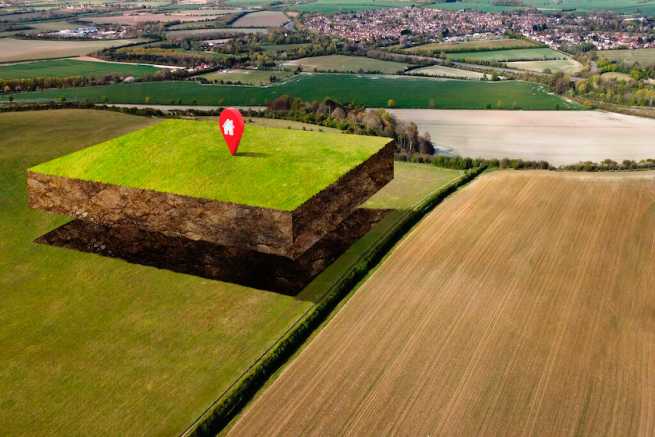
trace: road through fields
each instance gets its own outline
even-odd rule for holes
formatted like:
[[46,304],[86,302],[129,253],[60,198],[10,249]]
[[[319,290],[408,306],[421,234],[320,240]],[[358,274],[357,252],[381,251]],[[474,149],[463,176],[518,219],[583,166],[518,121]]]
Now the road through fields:
[[506,435],[655,435],[655,290],[651,283],[655,273],[655,173],[590,175],[537,172],[496,172],[480,178],[441,204],[410,233],[340,311],[236,421],[228,435],[417,435]]

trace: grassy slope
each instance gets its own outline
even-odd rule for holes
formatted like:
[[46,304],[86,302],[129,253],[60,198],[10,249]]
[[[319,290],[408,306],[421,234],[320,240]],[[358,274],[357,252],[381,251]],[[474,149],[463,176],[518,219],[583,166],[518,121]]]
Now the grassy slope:
[[[375,228],[296,298],[131,264],[107,258],[34,244],[33,239],[66,222],[66,218],[27,209],[25,187],[25,170],[34,164],[152,123],[152,120],[105,112],[69,110],[0,114],[0,128],[15,135],[0,137],[0,299],[0,394],[0,420],[4,434],[15,435],[38,432],[51,435],[133,435],[177,435],[211,403],[233,380],[325,291],[331,280],[350,265],[383,228]],[[388,186],[412,196],[414,165],[397,164],[396,179]],[[456,172],[430,167],[435,179],[423,179],[422,188],[442,185],[444,173],[456,178]]]
[[[558,106],[563,109],[571,108],[576,109],[581,107],[576,104],[569,104],[559,97],[549,94],[539,85],[519,81],[488,82],[445,80],[410,77],[336,74],[303,74],[293,80],[267,87],[255,87],[220,85],[201,85],[191,82],[158,82],[112,85],[97,87],[55,89],[15,95],[16,100],[56,100],[62,96],[69,100],[87,100],[101,102],[143,104],[147,96],[151,104],[172,104],[227,105],[262,105],[278,96],[286,94],[309,100],[321,100],[327,96],[343,102],[352,102],[373,107],[385,107],[389,99],[395,99],[399,108],[428,108],[434,102],[438,108],[466,109],[482,109],[489,105],[495,106],[498,101],[504,102],[501,107],[512,108],[513,104],[524,109],[554,109]],[[0,100],[6,100],[7,96],[0,96]]]
[[21,79],[51,77],[68,77],[77,76],[100,77],[109,74],[140,77],[149,74],[153,74],[160,70],[156,67],[144,65],[133,65],[102,62],[82,61],[67,59],[61,59],[57,60],[51,60],[21,63],[8,65],[0,65],[0,79]]
[[333,183],[350,170],[363,162],[389,142],[388,138],[312,132],[247,125],[237,155],[230,156],[216,121],[168,120],[155,125],[34,167],[35,172],[147,189],[228,202],[291,211]]

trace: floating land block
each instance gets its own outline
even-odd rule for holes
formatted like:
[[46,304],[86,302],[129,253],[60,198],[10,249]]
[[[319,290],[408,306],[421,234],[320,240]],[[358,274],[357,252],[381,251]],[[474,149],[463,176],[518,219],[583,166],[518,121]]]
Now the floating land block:
[[167,120],[154,125],[28,169],[27,181],[30,207],[70,215],[78,219],[101,225],[131,226],[170,237],[179,237],[296,259],[352,214],[353,210],[393,179],[393,143],[387,138],[269,128],[248,124],[237,156],[231,156],[225,146],[216,122],[185,120]]

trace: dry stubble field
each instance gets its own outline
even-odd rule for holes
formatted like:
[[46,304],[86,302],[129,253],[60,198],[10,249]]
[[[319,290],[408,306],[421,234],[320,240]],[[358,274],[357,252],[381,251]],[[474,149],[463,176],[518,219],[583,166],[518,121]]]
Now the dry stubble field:
[[230,435],[378,435],[655,435],[655,290],[651,284],[655,273],[655,173],[588,175],[539,172],[498,172],[483,176],[447,200],[418,225],[340,311],[233,425]]
[[609,158],[619,162],[625,159],[641,160],[655,157],[653,138],[655,134],[655,120],[616,113],[596,111],[530,111],[474,110],[408,109],[390,109],[402,121],[414,121],[421,132],[428,131],[441,150],[467,157],[500,158],[519,158],[527,160],[545,160],[554,165],[571,164],[589,160],[598,162]]

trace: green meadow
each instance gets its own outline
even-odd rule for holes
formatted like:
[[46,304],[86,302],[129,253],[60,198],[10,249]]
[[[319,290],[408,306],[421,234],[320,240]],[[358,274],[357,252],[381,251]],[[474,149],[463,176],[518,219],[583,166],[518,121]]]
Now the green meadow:
[[[180,435],[237,381],[262,354],[311,311],[334,283],[347,273],[402,217],[403,211],[394,211],[355,244],[295,297],[124,262],[116,259],[33,243],[34,239],[67,222],[68,218],[27,208],[25,170],[40,163],[141,128],[156,125],[159,120],[90,109],[0,113],[0,247],[0,363],[0,420],[3,435]],[[370,208],[404,208],[459,177],[462,172],[396,162],[395,179],[376,198]]]
[[81,76],[90,77],[101,77],[107,75],[115,75],[141,77],[145,75],[157,73],[160,69],[156,67],[147,65],[127,64],[123,64],[104,62],[85,61],[70,59],[59,59],[55,60],[50,60],[27,62],[5,65],[0,65],[0,79],[8,80],[15,79],[24,79],[43,78],[50,77],[57,78]]
[[517,61],[540,60],[567,59],[566,55],[549,48],[526,48],[522,49],[493,50],[489,51],[475,51],[465,52],[447,53],[447,58],[451,60],[462,61],[489,61],[496,62]]
[[[14,99],[18,101],[56,101],[60,100],[103,103],[207,105],[221,106],[228,105],[238,106],[263,105],[281,95],[289,95],[309,100],[320,100],[329,97],[341,102],[350,102],[371,107],[387,107],[390,103],[397,108],[428,108],[479,109],[490,108],[540,110],[559,109],[582,109],[580,105],[570,102],[550,93],[543,87],[537,84],[519,81],[506,81],[494,82],[459,80],[449,80],[401,76],[339,74],[301,74],[284,82],[262,87],[255,86],[203,85],[191,81],[177,82],[149,82],[77,88],[56,89],[14,94]],[[8,100],[8,96],[1,96],[0,101]]]

